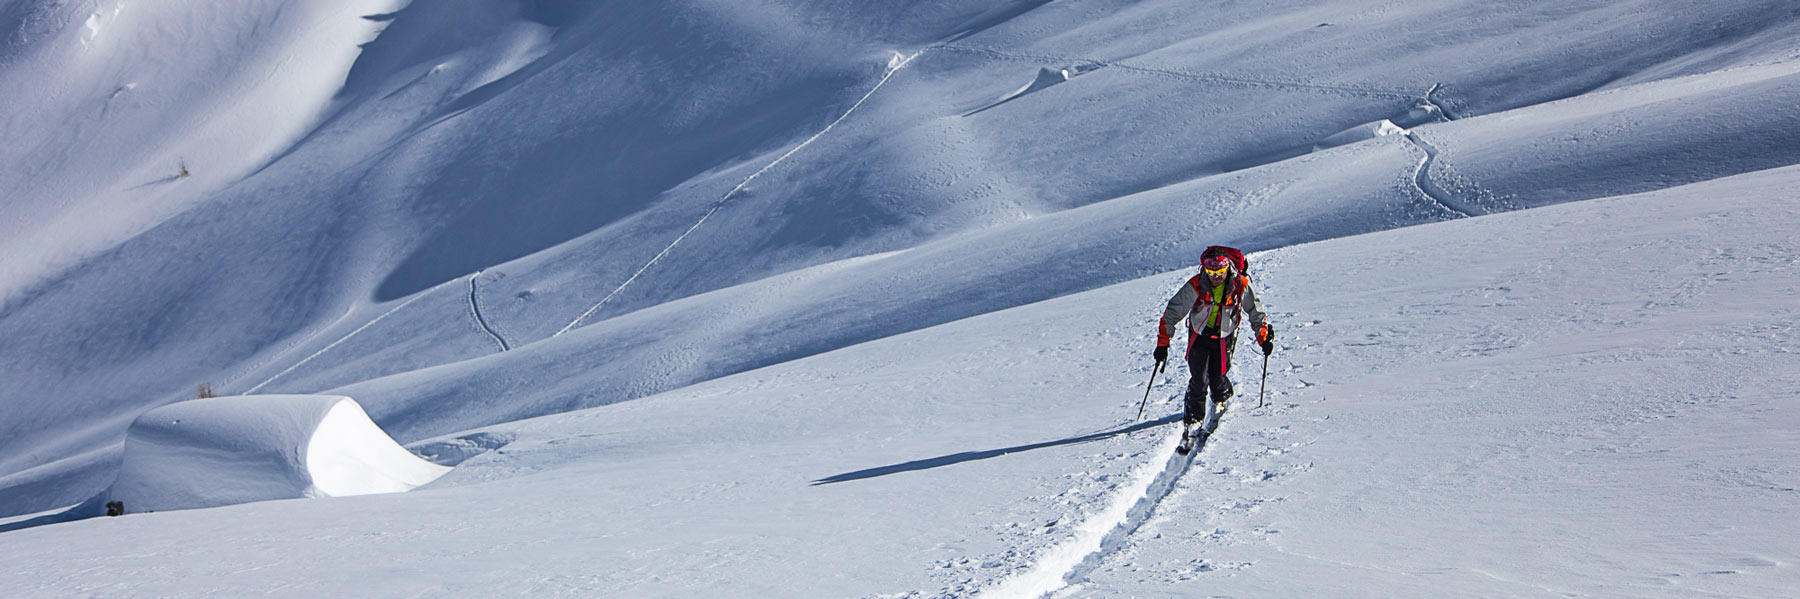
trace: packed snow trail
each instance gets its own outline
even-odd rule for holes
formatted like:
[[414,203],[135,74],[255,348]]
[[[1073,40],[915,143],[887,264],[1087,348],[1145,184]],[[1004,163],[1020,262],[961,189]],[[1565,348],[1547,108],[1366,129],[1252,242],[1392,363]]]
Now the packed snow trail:
[[[977,595],[984,598],[1005,599],[1038,599],[1084,579],[1110,555],[1122,547],[1132,534],[1148,520],[1205,448],[1219,424],[1216,419],[1210,431],[1197,439],[1194,448],[1187,454],[1178,453],[1177,448],[1182,440],[1182,429],[1177,428],[1177,434],[1164,440],[1155,453],[1156,457],[1132,472],[1131,481],[1126,490],[1114,496],[1107,507],[1082,523],[1071,538],[1044,551],[1031,568]],[[1160,460],[1161,468],[1154,467]]]
[[838,117],[822,129],[747,177],[722,196],[693,224],[600,301],[551,336],[559,336],[573,329],[609,302],[640,276],[658,262],[702,225],[734,196],[754,180],[822,137],[846,119],[865,103],[891,79],[895,73],[926,51],[921,50],[910,55],[895,53],[883,75],[870,90]]
[[511,350],[509,345],[504,338],[495,331],[486,320],[480,309],[477,291],[477,280],[486,271],[483,269],[471,274],[469,278],[469,305],[471,313],[477,325],[491,337],[499,346],[502,352]]
[[1440,207],[1461,217],[1470,217],[1475,215],[1467,206],[1456,200],[1429,177],[1429,168],[1436,160],[1439,153],[1437,149],[1412,131],[1407,131],[1404,135],[1405,139],[1425,154],[1416,167],[1413,178],[1414,184],[1421,192]]
[[1451,113],[1449,109],[1445,104],[1433,99],[1433,95],[1442,88],[1442,83],[1436,83],[1423,95],[1423,100],[1429,105],[1437,109],[1438,113],[1446,120],[1451,121],[1455,121],[1458,117]]

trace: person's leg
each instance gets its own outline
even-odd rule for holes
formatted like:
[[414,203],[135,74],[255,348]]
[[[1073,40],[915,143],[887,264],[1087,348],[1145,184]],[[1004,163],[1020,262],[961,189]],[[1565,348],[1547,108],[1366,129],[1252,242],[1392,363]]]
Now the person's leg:
[[1209,384],[1206,372],[1207,364],[1212,361],[1209,352],[1205,350],[1205,343],[1190,331],[1188,349],[1185,357],[1189,366],[1190,381],[1184,401],[1184,424],[1192,424],[1201,420],[1204,416]]
[[1208,394],[1216,398],[1218,381],[1223,378],[1219,373],[1220,362],[1218,352],[1220,348],[1219,338],[1199,336],[1190,345],[1189,357],[1190,369],[1194,374],[1189,396],[1192,402],[1188,410],[1188,415],[1196,421],[1204,421],[1212,416],[1212,402],[1208,400]]
[[1213,402],[1225,402],[1235,393],[1232,384],[1228,377],[1232,351],[1235,345],[1235,336],[1204,340],[1213,346],[1214,355],[1207,364],[1209,385]]

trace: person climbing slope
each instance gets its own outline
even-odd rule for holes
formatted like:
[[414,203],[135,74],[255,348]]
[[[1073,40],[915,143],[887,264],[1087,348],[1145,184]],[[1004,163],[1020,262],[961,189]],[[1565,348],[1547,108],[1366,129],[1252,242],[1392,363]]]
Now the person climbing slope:
[[[1266,356],[1273,351],[1273,330],[1247,273],[1247,262],[1239,249],[1223,246],[1210,246],[1201,255],[1202,272],[1189,279],[1169,301],[1160,321],[1153,356],[1159,368],[1167,358],[1171,340],[1183,318],[1188,320],[1188,347],[1185,355],[1191,377],[1184,404],[1184,449],[1188,439],[1197,434],[1196,423],[1213,423],[1218,410],[1233,394],[1233,386],[1227,376],[1241,318],[1247,313],[1258,343]],[[1206,401],[1209,392],[1212,402]]]

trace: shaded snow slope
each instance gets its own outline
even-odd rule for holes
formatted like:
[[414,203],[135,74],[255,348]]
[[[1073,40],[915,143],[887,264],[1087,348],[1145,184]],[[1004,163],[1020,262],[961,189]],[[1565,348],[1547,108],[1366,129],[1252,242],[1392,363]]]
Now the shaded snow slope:
[[4,147],[0,147],[0,195],[7,198],[0,221],[0,251],[9,257],[0,267],[0,307],[16,303],[30,290],[178,214],[209,201],[301,137],[322,118],[363,43],[374,38],[381,27],[362,16],[394,11],[401,0],[366,0],[298,5],[274,0],[250,0],[223,5],[191,2],[63,2],[16,0],[1,8],[0,29],[0,98],[4,98]]
[[[404,441],[514,418],[617,402],[838,347],[1177,268],[1207,243],[1225,241],[1262,249],[1460,216],[1417,189],[1422,150],[1399,139],[1372,140],[1286,161],[1346,127],[1438,108],[1457,123],[1408,127],[1441,152],[1426,174],[1472,214],[1674,185],[1795,162],[1791,74],[1797,10],[1787,2],[1581,2],[1552,4],[1301,2],[1215,7],[1183,2],[940,1],[856,6],[778,1],[349,3],[284,9],[289,3],[102,3],[96,45],[83,45],[90,3],[14,0],[0,7],[0,104],[23,107],[0,120],[0,188],[19,192],[0,207],[9,259],[0,268],[0,362],[6,365],[0,424],[0,514],[69,504],[105,486],[129,421],[209,381],[227,393],[308,393],[354,388],[377,421]],[[1045,69],[1074,66],[1082,75],[991,106]],[[614,374],[585,388],[561,380],[594,367]],[[454,365],[504,350],[533,356]],[[526,364],[530,375],[490,376],[502,364]],[[557,370],[566,350],[593,357]],[[1717,132],[1700,141],[1671,131]]]
[[[1254,349],[1238,356],[1238,399],[1216,436],[1134,535],[1105,545],[1058,596],[1178,597],[1204,595],[1494,596],[1569,593],[1608,597],[1681,596],[1766,597],[1800,584],[1793,538],[1800,440],[1795,437],[1792,296],[1800,282],[1793,236],[1800,168],[1789,167],[1637,196],[1576,203],[1290,247],[1251,256],[1281,335],[1269,380],[1271,407],[1254,411]],[[1107,506],[1132,503],[1144,477],[1166,467],[1182,373],[1178,366],[1158,381],[1146,421],[1133,424],[1162,302],[1191,272],[1178,271],[864,343],[630,402],[493,426],[468,437],[512,439],[413,493],[102,518],[5,533],[0,589],[10,595],[268,593],[282,596],[556,594],[677,598],[718,591],[797,597],[968,597],[1003,588],[1092,528],[1115,524]],[[86,557],[152,543],[180,559],[151,556],[88,567]],[[593,369],[569,376],[570,386],[606,376]]]

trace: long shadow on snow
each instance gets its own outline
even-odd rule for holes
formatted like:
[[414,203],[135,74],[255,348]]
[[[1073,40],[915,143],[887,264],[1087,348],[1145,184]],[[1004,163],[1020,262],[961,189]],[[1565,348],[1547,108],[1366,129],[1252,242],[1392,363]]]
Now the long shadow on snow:
[[844,473],[812,481],[813,486],[858,480],[906,472],[923,470],[996,457],[1013,453],[1052,447],[1092,442],[1172,423],[1179,419],[1181,415],[1177,414],[1155,420],[1138,423],[1117,429],[1058,440],[991,450],[964,452],[926,459]]

